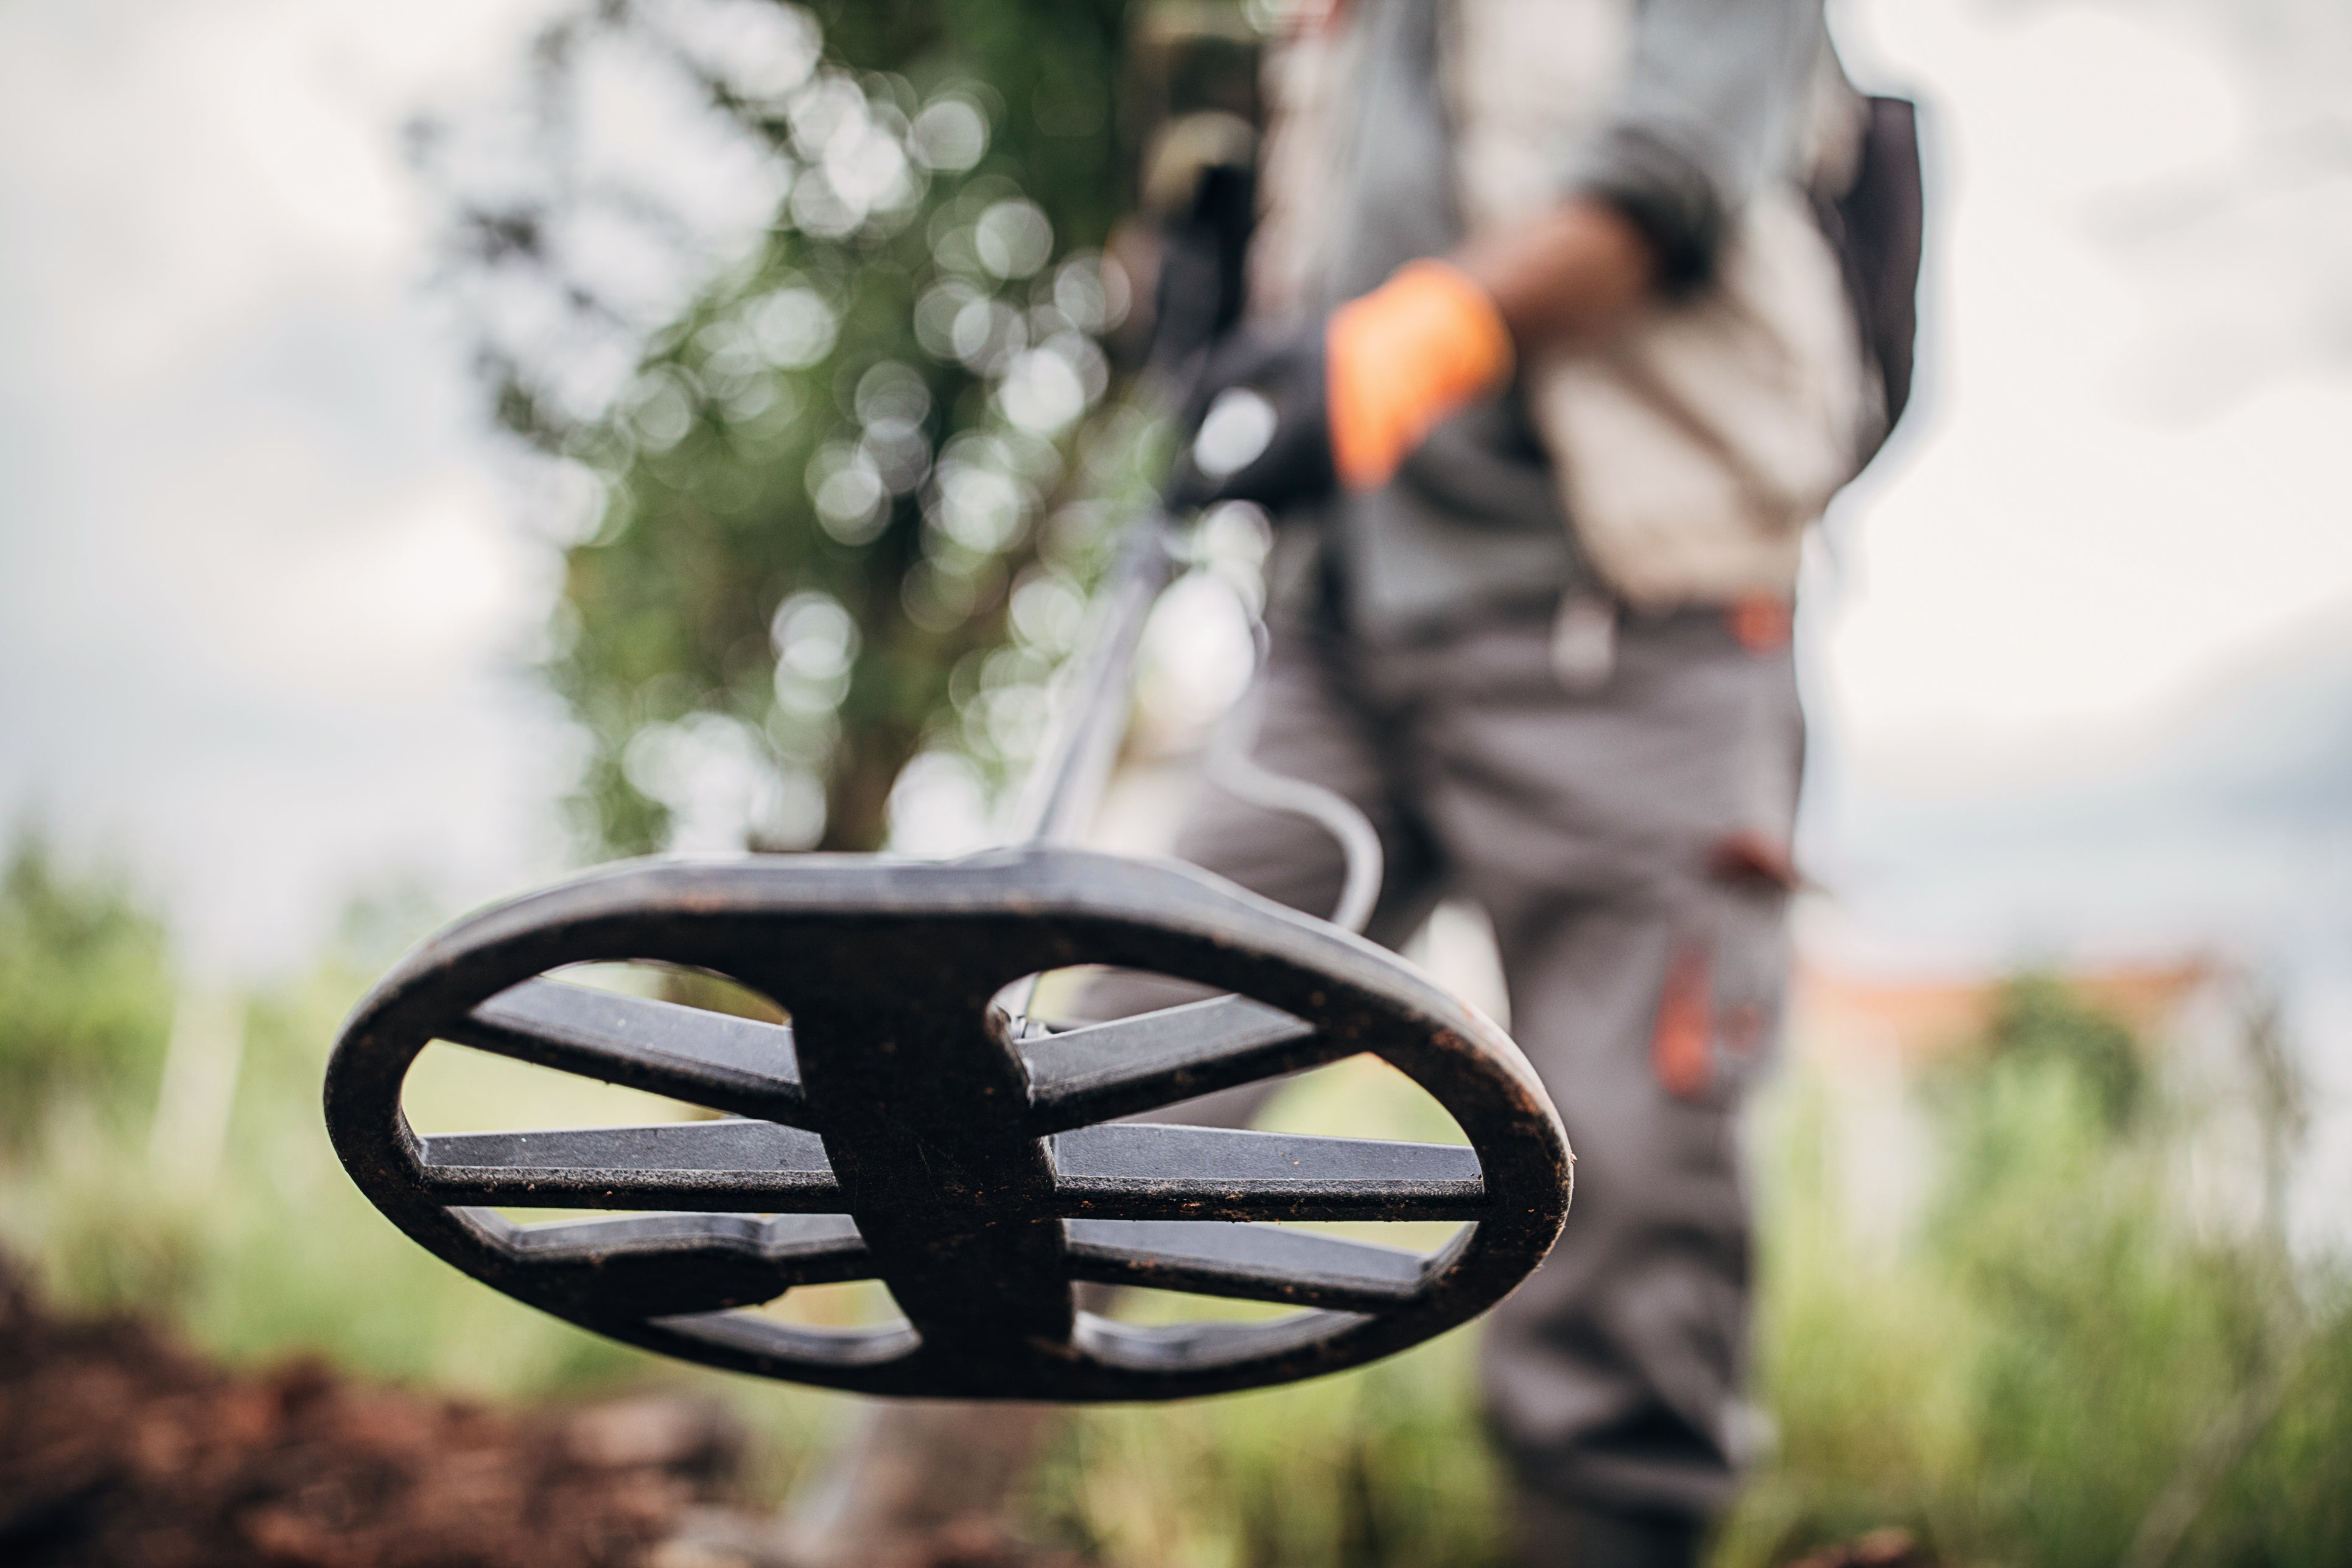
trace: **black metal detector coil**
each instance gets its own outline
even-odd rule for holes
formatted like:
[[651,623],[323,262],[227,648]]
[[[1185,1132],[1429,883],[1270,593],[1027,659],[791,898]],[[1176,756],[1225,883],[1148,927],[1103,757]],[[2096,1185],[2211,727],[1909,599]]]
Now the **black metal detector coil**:
[[[557,1316],[657,1352],[745,1372],[877,1394],[1079,1401],[1164,1400],[1329,1373],[1387,1354],[1475,1317],[1529,1273],[1556,1237],[1569,1201],[1569,1153],[1556,1112],[1523,1057],[1496,1026],[1377,946],[1185,867],[1094,854],[1055,844],[1087,812],[1123,721],[1125,670],[1167,562],[1153,526],[1150,550],[1123,559],[1077,678],[1086,682],[1031,795],[1028,844],[942,865],[835,855],[626,862],[491,909],[432,937],[383,980],[346,1025],[328,1071],[325,1113],[336,1150],[359,1186],[408,1235],[467,1273]],[[721,1118],[635,1127],[417,1136],[399,1103],[410,1063],[433,1040],[449,1041],[704,1106]],[[1407,1073],[1454,1119],[1468,1146],[1307,1137],[1119,1120],[1213,1091],[1369,1052]],[[1224,993],[1213,999],[1055,1035],[1003,1005],[1027,976],[1084,963],[1151,971]],[[606,961],[648,961],[718,973],[763,994],[791,1019],[780,1026],[568,984],[551,972]],[[1133,1326],[1079,1310],[1074,1285],[1138,1285],[1302,1308],[1272,1320]],[[751,1310],[799,1286],[880,1279],[906,1317],[893,1328],[820,1331]],[[1268,1222],[1368,1219],[1472,1221],[1433,1257]],[[604,1210],[598,1218],[524,1225],[499,1206]]]

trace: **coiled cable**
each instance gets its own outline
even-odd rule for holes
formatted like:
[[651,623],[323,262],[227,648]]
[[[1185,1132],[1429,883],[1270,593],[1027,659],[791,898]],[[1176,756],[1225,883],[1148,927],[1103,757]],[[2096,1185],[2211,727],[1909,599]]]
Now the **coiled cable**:
[[1251,806],[1311,820],[1331,834],[1341,848],[1345,869],[1341,890],[1328,921],[1361,935],[1377,905],[1385,875],[1384,852],[1376,828],[1363,809],[1334,789],[1268,770],[1249,754],[1257,731],[1264,676],[1268,661],[1269,636],[1262,619],[1253,611],[1249,616],[1256,662],[1251,683],[1236,709],[1219,728],[1206,755],[1204,772],[1211,784]]

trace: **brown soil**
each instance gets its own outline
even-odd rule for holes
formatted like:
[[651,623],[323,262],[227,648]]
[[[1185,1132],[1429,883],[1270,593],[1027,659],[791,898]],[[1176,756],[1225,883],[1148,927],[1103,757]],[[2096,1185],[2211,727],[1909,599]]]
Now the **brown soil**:
[[521,1415],[348,1381],[313,1360],[248,1374],[222,1370],[133,1320],[65,1321],[47,1314],[0,1262],[0,1561],[17,1568],[592,1568],[639,1563],[687,1511],[721,1497],[740,1458],[739,1433],[714,1406],[665,1394],[562,1412]]
[[1790,1568],[1941,1568],[1937,1559],[1905,1530],[1891,1528],[1873,1531],[1853,1541],[1817,1551],[1790,1564]]

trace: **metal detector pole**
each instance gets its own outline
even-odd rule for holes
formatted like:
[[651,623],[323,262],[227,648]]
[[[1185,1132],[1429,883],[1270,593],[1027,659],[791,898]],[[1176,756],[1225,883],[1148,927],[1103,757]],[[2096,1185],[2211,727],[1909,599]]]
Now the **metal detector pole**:
[[1157,507],[1128,531],[1097,594],[1084,639],[1056,684],[1054,712],[1045,743],[1026,781],[1011,837],[1015,844],[1067,844],[1084,835],[1098,805],[1128,723],[1129,691],[1135,657],[1150,610],[1173,572],[1172,521]]

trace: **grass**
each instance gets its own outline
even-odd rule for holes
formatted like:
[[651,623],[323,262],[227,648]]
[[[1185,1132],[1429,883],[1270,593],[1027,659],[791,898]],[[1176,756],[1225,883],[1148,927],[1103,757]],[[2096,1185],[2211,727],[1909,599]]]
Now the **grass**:
[[[1757,1394],[1777,1438],[1718,1540],[1717,1568],[1760,1568],[1876,1527],[1904,1526],[1949,1564],[2309,1566],[2352,1562],[2352,1308],[2333,1274],[2292,1264],[2264,1226],[2189,1224],[2177,1173],[2200,1112],[2175,1101],[2128,1036],[2049,982],[2024,980],[1991,1036],[1921,1089],[1921,1121],[1937,1149],[1936,1189],[1900,1239],[1864,1237],[1843,1211],[1832,1096],[1801,1070],[1776,1088],[1759,1122],[1762,1237]],[[158,1311],[213,1352],[247,1363],[316,1351],[359,1373],[501,1399],[571,1398],[656,1379],[722,1390],[768,1439],[761,1484],[779,1494],[842,1433],[855,1408],[845,1398],[677,1369],[568,1327],[472,1283],[398,1236],[343,1178],[320,1126],[317,1091],[327,1042],[381,955],[345,953],[298,983],[247,999],[243,1055],[217,1163],[192,1173],[148,1145],[173,1010],[168,950],[118,882],[75,878],[22,850],[0,886],[0,928],[40,963],[0,961],[0,1058],[15,1114],[0,1123],[0,1237],[72,1306]],[[1499,1493],[1466,1375],[1475,1335],[1462,1331],[1379,1365],[1317,1383],[1175,1406],[1086,1411],[1064,1426],[1028,1500],[1037,1530],[1129,1568],[1374,1568],[1499,1563]],[[419,1079],[416,1114],[437,1126],[488,1125],[522,1100],[547,1121],[617,1120],[607,1089],[553,1088],[512,1065],[457,1052]],[[1379,1069],[1332,1071],[1277,1110],[1296,1129],[1444,1136],[1425,1102]]]
[[[1902,1524],[1955,1564],[2330,1563],[2352,1561],[2352,1489],[2340,1484],[2352,1443],[2345,1376],[2352,1314],[2341,1280],[2325,1269],[2297,1271],[2259,1215],[2217,1229],[2188,1222],[2179,1172],[2202,1110],[2168,1101],[2157,1080],[2122,1088],[2113,1023],[2030,977],[2015,984],[1996,1036],[1926,1089],[1942,1165],[1937,1193],[1902,1247],[1864,1246],[1841,1214],[1823,1094],[1801,1078],[1784,1088],[1771,1113],[1759,1379],[1780,1439],[1724,1532],[1720,1564],[1762,1564],[1876,1525]],[[2172,1531],[2150,1523],[2164,1511],[2186,1515]]]

